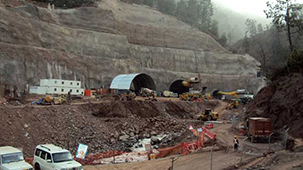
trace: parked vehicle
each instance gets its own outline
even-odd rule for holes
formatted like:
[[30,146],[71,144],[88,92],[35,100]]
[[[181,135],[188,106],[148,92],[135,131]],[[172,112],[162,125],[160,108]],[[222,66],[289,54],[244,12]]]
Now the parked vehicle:
[[253,117],[248,119],[247,118],[246,127],[246,133],[249,138],[250,138],[251,142],[254,142],[259,139],[263,138],[268,138],[269,136],[273,131],[273,127],[271,119],[267,118],[259,117]]
[[0,147],[0,169],[3,170],[33,170],[33,167],[28,163],[24,161],[24,159],[22,151],[16,148],[9,146],[2,146],[4,147]]
[[63,170],[61,169],[68,170],[83,170],[83,168],[81,164],[74,160],[70,152],[67,150],[52,144],[46,144],[42,145],[38,145],[35,150],[34,157],[34,164],[35,170]]

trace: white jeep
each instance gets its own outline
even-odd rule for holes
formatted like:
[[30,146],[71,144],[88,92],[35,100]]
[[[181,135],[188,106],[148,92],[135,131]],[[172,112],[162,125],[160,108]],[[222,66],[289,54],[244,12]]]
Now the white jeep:
[[34,162],[33,164],[35,168],[35,170],[83,170],[83,168],[81,164],[74,160],[70,152],[67,150],[52,144],[45,144],[43,145],[38,145],[35,150],[34,157]]
[[0,147],[0,169],[3,170],[33,170],[33,167],[28,163],[24,161],[23,155],[22,151],[16,148],[9,146],[2,146],[4,147]]

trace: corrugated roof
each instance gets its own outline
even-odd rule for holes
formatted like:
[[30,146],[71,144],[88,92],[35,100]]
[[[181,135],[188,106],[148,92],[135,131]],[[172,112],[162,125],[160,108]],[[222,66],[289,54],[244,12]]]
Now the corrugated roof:
[[113,89],[125,90],[129,90],[132,82],[134,78],[140,74],[141,73],[137,73],[133,74],[122,74],[115,77],[112,82],[110,88]]
[[152,90],[156,90],[156,86],[154,81],[151,76],[148,75],[144,73],[136,73],[132,74],[122,74],[115,77],[112,82],[110,88],[112,89],[125,90],[129,90],[131,89],[137,91],[144,87],[144,88],[148,88]]

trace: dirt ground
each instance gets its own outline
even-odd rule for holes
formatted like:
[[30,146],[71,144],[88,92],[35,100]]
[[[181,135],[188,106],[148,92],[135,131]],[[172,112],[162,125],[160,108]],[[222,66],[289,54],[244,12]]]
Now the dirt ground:
[[[132,170],[156,170],[154,169],[163,170],[168,170],[171,165],[171,157],[167,158],[156,160],[125,164],[106,165],[94,166],[86,166],[85,169],[88,170]],[[181,156],[178,160],[175,161],[174,166],[174,170],[195,170],[203,168],[204,169],[210,169],[211,156],[211,152],[206,152],[202,153],[197,153],[185,156]],[[235,165],[235,163],[239,161],[241,154],[239,153],[226,153],[222,151],[218,151],[213,153],[213,165],[212,165],[214,170],[220,170]],[[245,161],[251,158],[251,156],[246,156],[242,159]]]

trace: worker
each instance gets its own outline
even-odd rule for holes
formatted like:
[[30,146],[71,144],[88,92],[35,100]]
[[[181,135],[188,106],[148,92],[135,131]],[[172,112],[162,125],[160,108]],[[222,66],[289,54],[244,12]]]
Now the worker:
[[238,137],[236,136],[235,136],[233,141],[234,145],[234,151],[238,151],[239,143]]
[[68,100],[68,103],[72,102],[71,101],[71,97],[72,89],[69,90],[71,91],[69,91],[67,96]]

